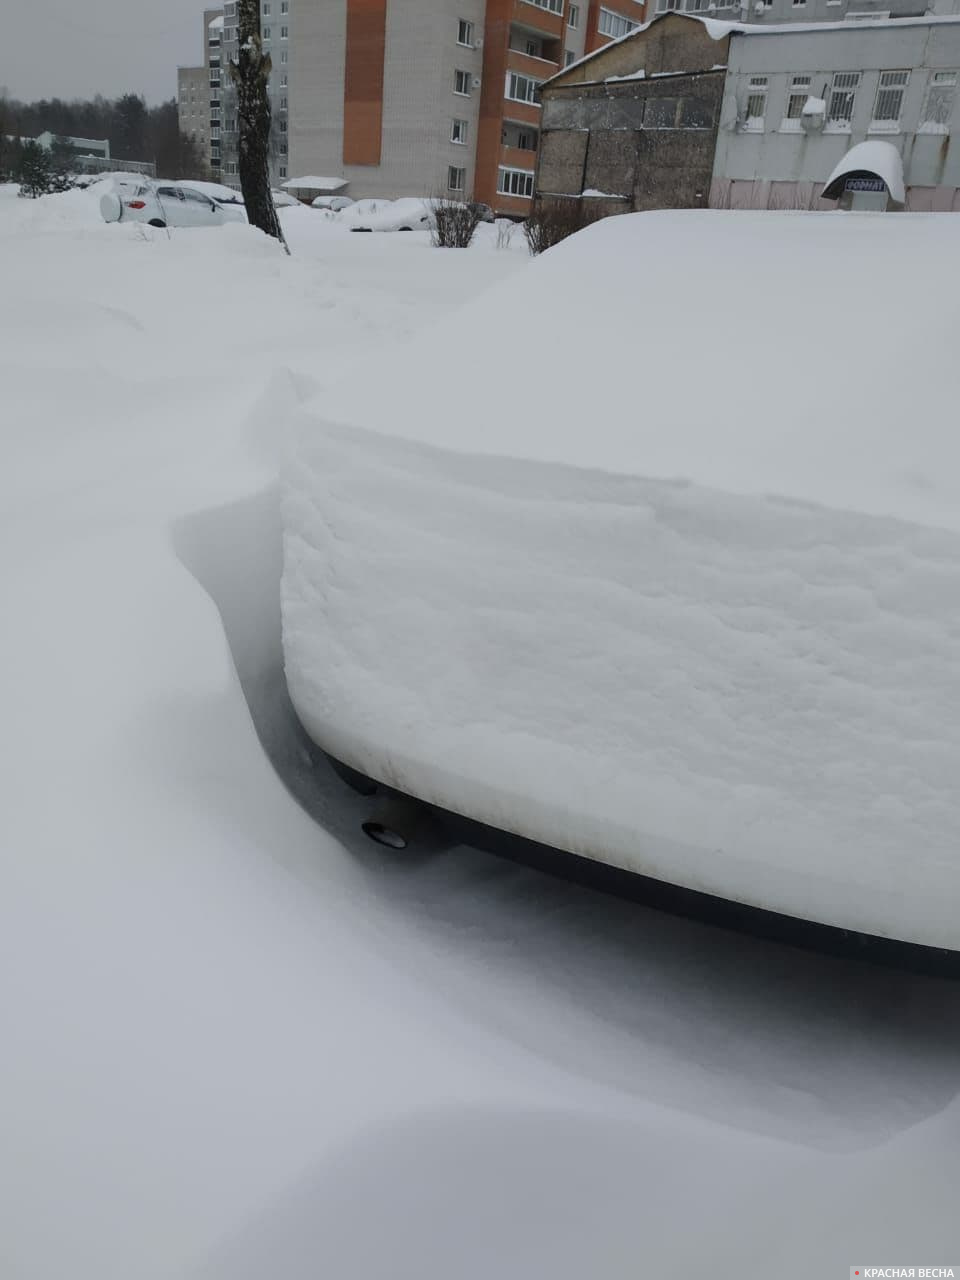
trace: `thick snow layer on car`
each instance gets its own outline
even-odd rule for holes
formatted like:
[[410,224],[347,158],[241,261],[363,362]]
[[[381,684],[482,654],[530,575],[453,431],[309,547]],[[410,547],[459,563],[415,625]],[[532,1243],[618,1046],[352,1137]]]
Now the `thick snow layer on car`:
[[[363,771],[447,808],[631,869],[802,917],[938,945],[960,945],[953,904],[960,889],[959,716],[960,449],[954,424],[953,347],[960,303],[930,285],[960,250],[960,224],[943,216],[691,214],[636,215],[602,222],[542,257],[523,278],[485,296],[455,325],[430,334],[373,378],[327,394],[307,415],[286,498],[285,641],[289,686],[308,731],[327,749]],[[789,325],[764,320],[765,299],[790,299]],[[575,331],[578,361],[567,377],[555,354]],[[890,362],[890,314],[924,319],[898,328],[896,362]],[[845,298],[842,333],[827,301]]]
[[[298,732],[284,698],[279,646],[279,532],[274,486],[291,406],[345,377],[356,389],[428,325],[459,324],[458,307],[499,278],[533,276],[521,236],[503,253],[484,226],[469,252],[438,253],[419,236],[349,236],[306,208],[280,212],[294,256],[245,225],[206,232],[103,224],[96,199],[78,191],[33,201],[0,184],[0,381],[2,385],[0,715],[0,1272],[4,1280],[488,1280],[495,1276],[601,1280],[705,1274],[748,1280],[774,1271],[783,1280],[831,1275],[858,1257],[947,1259],[956,1243],[956,1153],[960,1139],[960,988],[800,952],[651,912],[459,847],[421,848],[412,858],[381,854],[358,831],[368,807],[331,776]],[[395,406],[408,420],[427,410],[435,380]]]

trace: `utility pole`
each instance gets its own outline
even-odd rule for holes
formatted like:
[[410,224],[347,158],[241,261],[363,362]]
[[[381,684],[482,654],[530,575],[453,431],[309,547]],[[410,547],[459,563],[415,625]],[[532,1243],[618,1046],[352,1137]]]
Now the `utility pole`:
[[267,234],[279,240],[288,254],[289,250],[274,203],[270,185],[268,157],[271,117],[267,85],[272,65],[270,53],[263,53],[260,18],[260,0],[238,0],[238,53],[236,61],[231,61],[229,71],[237,93],[238,165],[241,188],[249,222]]

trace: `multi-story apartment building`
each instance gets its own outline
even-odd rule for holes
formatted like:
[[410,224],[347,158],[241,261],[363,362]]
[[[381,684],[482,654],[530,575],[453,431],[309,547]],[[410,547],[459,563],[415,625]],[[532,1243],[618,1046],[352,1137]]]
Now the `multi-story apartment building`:
[[296,0],[296,40],[291,50],[294,83],[290,119],[290,174],[322,175],[346,181],[352,196],[473,196],[506,215],[525,216],[530,206],[539,134],[539,85],[570,62],[638,24],[644,14],[644,0],[639,0],[475,0]]
[[206,9],[203,14],[203,66],[178,68],[178,115],[180,131],[198,144],[208,167],[214,175],[219,173],[221,165],[220,150],[221,110],[220,92],[221,82],[221,49],[224,20],[222,9]]
[[[272,120],[270,147],[270,174],[272,186],[280,185],[288,177],[288,106],[290,89],[291,9],[296,6],[298,14],[302,6],[302,0],[261,0],[261,33],[264,50],[271,54],[272,70],[268,83]],[[221,180],[229,186],[239,186],[237,147],[238,142],[235,92],[226,69],[230,61],[236,59],[238,49],[237,0],[227,0],[224,9],[224,22],[221,54],[224,71],[221,85],[222,125],[220,136],[222,159]]]

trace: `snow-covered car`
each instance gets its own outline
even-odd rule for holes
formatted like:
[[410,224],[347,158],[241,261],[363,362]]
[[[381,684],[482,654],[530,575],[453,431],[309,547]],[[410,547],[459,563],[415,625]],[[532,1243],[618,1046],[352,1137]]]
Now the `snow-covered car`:
[[360,200],[341,212],[341,218],[351,231],[362,232],[393,232],[431,229],[435,223],[428,201],[416,198],[402,198],[394,200]]
[[277,189],[272,189],[273,204],[277,208],[286,208],[299,206],[301,202],[287,192]]
[[[368,379],[332,387],[304,414],[301,450],[285,491],[284,645],[290,695],[307,732],[332,757],[380,787],[570,854],[782,916],[939,949],[960,950],[960,645],[960,444],[955,425],[957,298],[937,283],[957,251],[957,221],[948,214],[800,214],[682,211],[610,217],[563,242],[442,327],[409,344]],[[562,317],[580,316],[578,366],[592,376],[530,378],[530,369],[555,369]],[[842,341],[823,308],[829,297],[845,300]],[[890,315],[925,318],[898,329],[896,361],[890,360]],[[762,318],[789,299],[788,328]],[[463,352],[487,375],[462,382]],[[677,262],[697,290],[677,285]]]
[[181,227],[218,226],[228,222],[246,221],[243,205],[225,204],[183,184],[150,181],[105,192],[100,199],[101,214],[106,222],[135,221],[158,227]]
[[326,210],[334,212],[340,212],[350,207],[356,203],[352,198],[344,196],[329,196],[325,195],[316,197],[311,203],[311,207],[322,210]]

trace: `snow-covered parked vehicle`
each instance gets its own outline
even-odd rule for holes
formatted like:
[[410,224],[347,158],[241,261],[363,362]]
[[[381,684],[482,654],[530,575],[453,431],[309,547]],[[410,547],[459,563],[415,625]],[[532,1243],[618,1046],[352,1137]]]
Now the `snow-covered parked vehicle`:
[[352,198],[345,196],[339,196],[323,195],[315,198],[311,203],[311,208],[330,211],[335,213],[343,211],[356,203]]
[[102,195],[100,201],[100,212],[106,222],[135,221],[158,227],[181,227],[218,226],[228,222],[246,222],[246,214],[242,204],[222,202],[184,184],[150,180],[134,186],[120,185]]
[[428,201],[416,198],[403,198],[394,200],[373,199],[358,201],[340,211],[340,219],[352,232],[391,232],[421,230],[430,230],[434,225],[434,218]]
[[[451,324],[408,345],[370,379],[329,389],[301,414],[301,446],[284,491],[283,629],[288,688],[306,731],[334,759],[382,788],[564,852],[719,899],[864,935],[960,952],[960,459],[954,346],[960,303],[937,283],[960,251],[960,224],[949,215],[798,214],[685,211],[606,218],[538,258],[522,276],[488,292]],[[577,371],[567,378],[557,357],[571,322],[578,332]],[[483,376],[462,380],[464,351]],[[829,299],[843,299],[840,332]],[[890,316],[903,317],[892,349]]]

